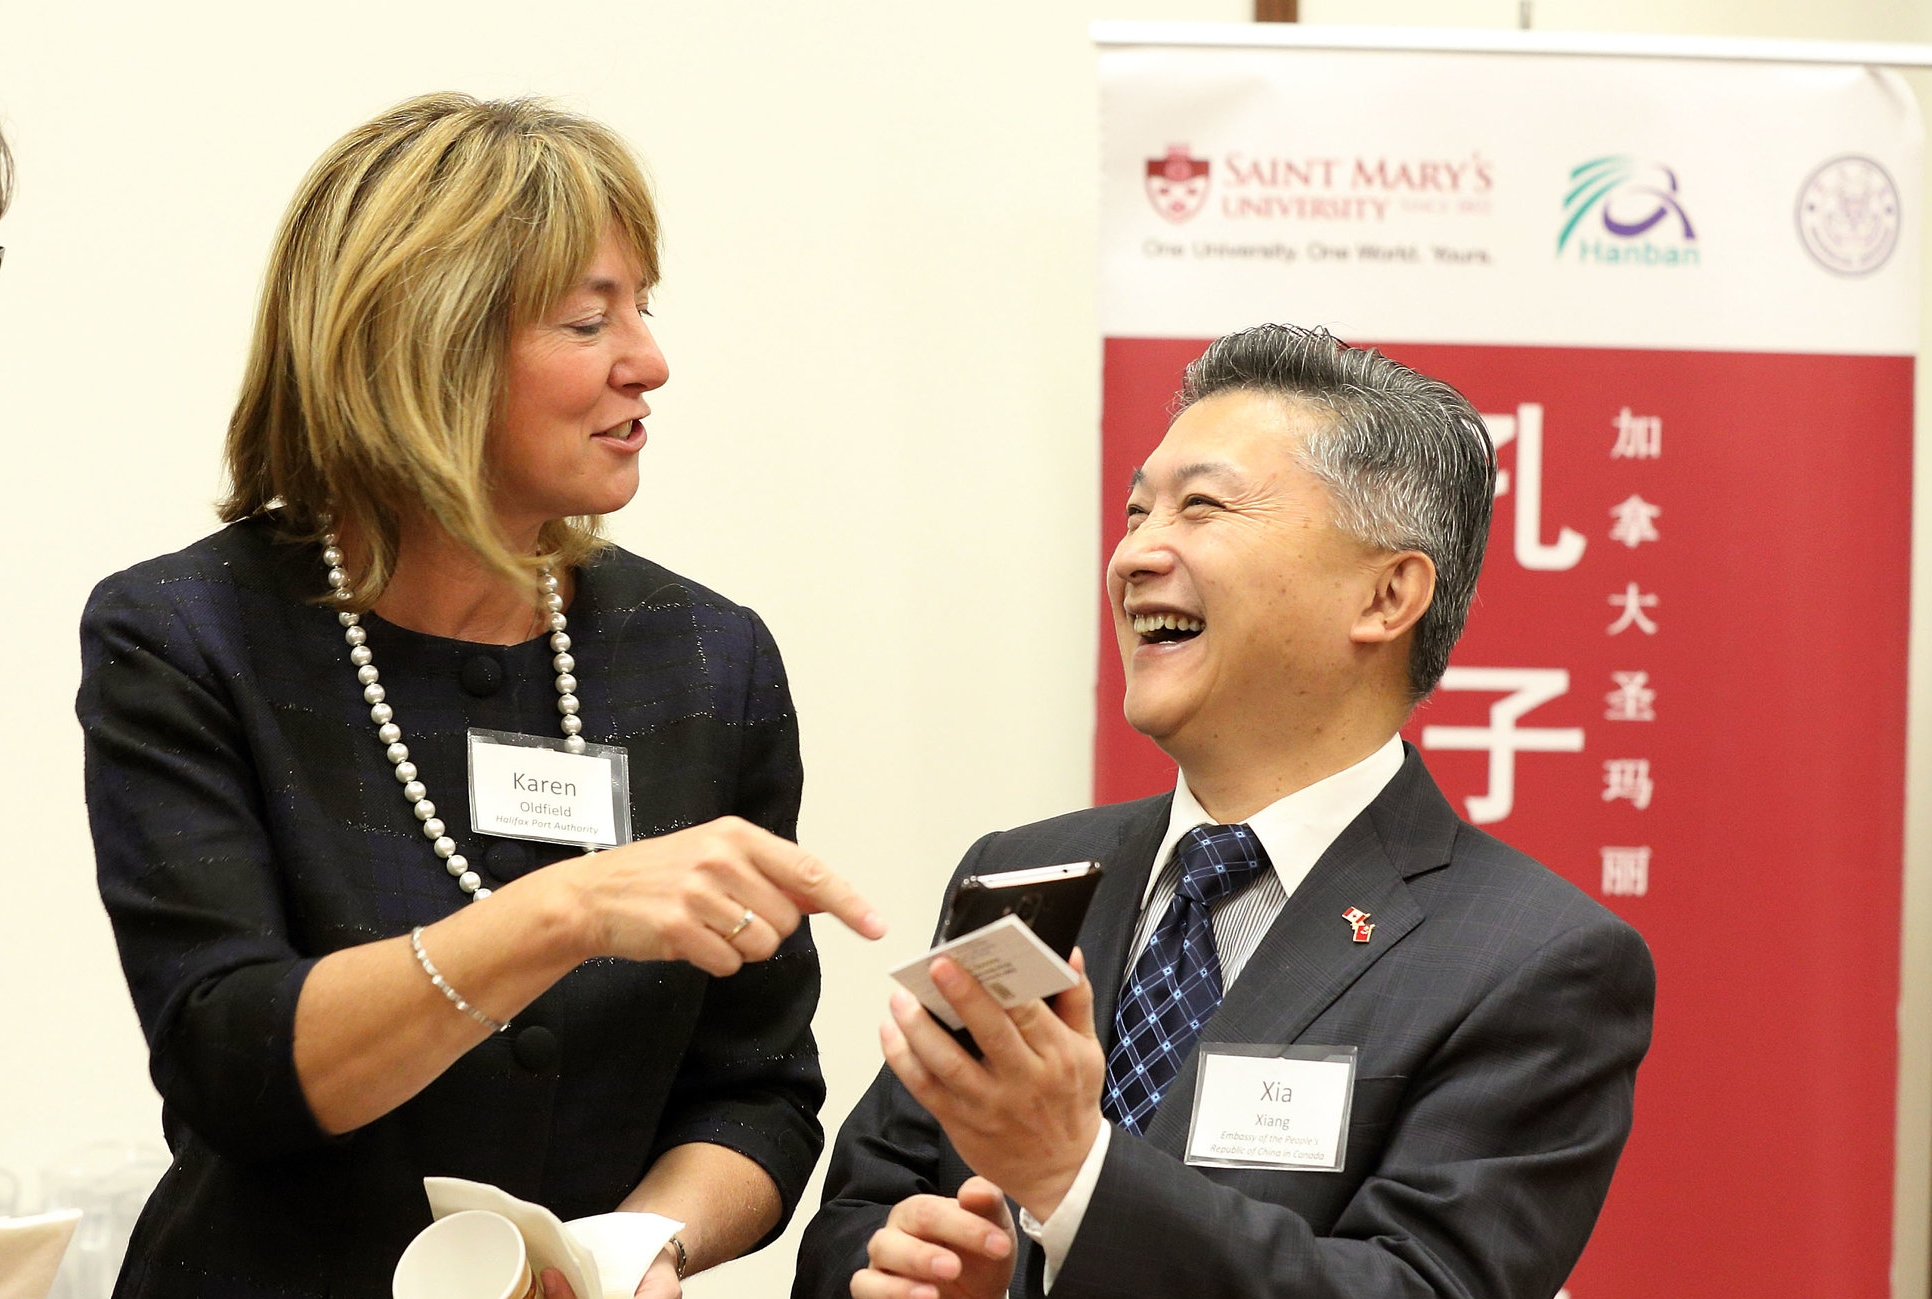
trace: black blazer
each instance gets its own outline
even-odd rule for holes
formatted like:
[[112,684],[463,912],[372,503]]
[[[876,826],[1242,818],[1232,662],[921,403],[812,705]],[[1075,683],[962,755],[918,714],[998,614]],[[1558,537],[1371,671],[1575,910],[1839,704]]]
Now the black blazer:
[[[317,548],[274,543],[268,521],[255,519],[102,582],[83,614],[80,713],[100,885],[148,1044],[174,1162],[137,1225],[116,1295],[222,1299],[294,1296],[386,1296],[396,1257],[429,1217],[420,1178],[439,1173],[493,1182],[569,1217],[612,1210],[664,1148],[694,1140],[728,1145],[763,1165],[791,1209],[823,1144],[816,1113],[824,1092],[809,1027],[819,988],[816,955],[803,927],[775,959],[718,981],[680,963],[587,962],[401,1108],[349,1135],[330,1139],[315,1125],[292,1070],[292,1022],[303,980],[319,956],[433,922],[467,903],[425,841],[376,738],[333,610],[310,603],[325,587]],[[581,571],[569,617],[587,737],[629,750],[633,832],[648,837],[733,812],[789,838],[794,832],[801,785],[795,719],[778,651],[756,615],[643,559],[611,548]],[[373,658],[439,815],[488,883],[505,883],[574,851],[470,832],[464,734],[469,725],[556,736],[554,674],[545,637],[505,649],[419,635],[365,615]]]
[[[1551,1299],[1586,1244],[1631,1124],[1634,1074],[1649,1044],[1655,976],[1646,945],[1631,927],[1524,855],[1458,820],[1411,747],[1399,774],[1325,854],[1289,901],[1205,1030],[1205,1041],[1359,1046],[1345,1170],[1337,1173],[1192,1167],[1182,1162],[1196,1074],[1187,1064],[1141,1139],[1115,1130],[1089,1209],[1052,1290],[1053,1298],[1196,1295],[1354,1299],[1426,1295],[1479,1299]],[[843,1297],[890,1205],[914,1193],[953,1193],[970,1172],[924,1111],[884,1069],[838,1136],[820,1210],[802,1240],[794,1299]],[[1093,858],[1108,868],[1083,932],[1103,1045],[1111,1044],[1114,1008],[1149,866],[1168,822],[1169,795],[1060,817],[980,840],[955,875]],[[1042,1255],[1024,1236],[1014,1292],[1041,1295]],[[1377,927],[1369,944],[1355,944],[1344,910],[1369,910]]]

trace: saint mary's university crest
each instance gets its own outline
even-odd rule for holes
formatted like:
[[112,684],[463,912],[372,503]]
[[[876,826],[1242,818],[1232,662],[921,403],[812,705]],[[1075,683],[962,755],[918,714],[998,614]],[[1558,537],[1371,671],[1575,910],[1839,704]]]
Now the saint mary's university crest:
[[1186,145],[1171,145],[1164,157],[1149,159],[1146,166],[1145,186],[1149,200],[1160,215],[1177,224],[1185,222],[1197,215],[1206,202],[1210,181],[1210,162],[1192,157]]

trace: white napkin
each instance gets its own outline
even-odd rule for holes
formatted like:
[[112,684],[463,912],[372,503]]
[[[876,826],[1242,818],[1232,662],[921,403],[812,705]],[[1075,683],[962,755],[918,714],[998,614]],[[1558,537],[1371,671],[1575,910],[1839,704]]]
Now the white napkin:
[[22,1218],[0,1217],[0,1299],[45,1299],[51,1289],[62,1258],[81,1216],[81,1211],[70,1209]]
[[605,1214],[563,1222],[543,1206],[523,1201],[494,1186],[460,1179],[431,1177],[423,1180],[434,1218],[465,1210],[487,1210],[509,1219],[524,1236],[533,1273],[539,1276],[544,1268],[557,1267],[579,1299],[631,1299],[653,1261],[683,1223],[656,1214],[625,1212]]

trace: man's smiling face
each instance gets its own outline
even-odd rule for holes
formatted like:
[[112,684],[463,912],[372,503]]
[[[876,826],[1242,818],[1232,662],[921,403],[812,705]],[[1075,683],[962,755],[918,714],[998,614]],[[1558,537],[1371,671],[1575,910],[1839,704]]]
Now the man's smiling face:
[[1335,527],[1330,493],[1296,458],[1304,436],[1329,418],[1312,407],[1267,394],[1237,389],[1204,399],[1183,412],[1137,474],[1128,503],[1128,529],[1108,565],[1107,586],[1126,677],[1126,720],[1183,763],[1206,746],[1275,744],[1323,723],[1328,711],[1349,695],[1352,668],[1362,651],[1349,632],[1373,595],[1381,554]]

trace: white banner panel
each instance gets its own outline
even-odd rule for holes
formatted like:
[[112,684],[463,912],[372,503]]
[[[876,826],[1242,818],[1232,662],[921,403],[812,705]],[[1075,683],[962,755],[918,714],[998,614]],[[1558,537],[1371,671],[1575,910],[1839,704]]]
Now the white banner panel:
[[[1917,300],[1897,287],[1918,279],[1920,118],[1903,81],[1885,70],[1580,57],[1247,49],[1155,49],[1109,48],[1103,60],[1102,331],[1109,337],[1211,336],[1264,319],[1328,324],[1343,336],[1418,341],[1906,354],[1917,347]],[[1618,234],[1655,217],[1639,235]]]
[[[1921,118],[1898,77],[1863,66],[1601,56],[1130,44],[1103,48],[1103,555],[1119,537],[1128,477],[1160,440],[1183,367],[1216,336],[1265,321],[1319,325],[1458,386],[1484,414],[1498,448],[1498,503],[1476,605],[1441,687],[1404,730],[1460,812],[1595,896],[1645,934],[1660,972],[1655,1044],[1639,1078],[1636,1125],[1596,1233],[1568,1285],[1568,1298],[1881,1299],[1889,1293],[1897,1046],[1914,368],[1919,325]],[[1095,795],[1109,802],[1172,788],[1173,766],[1120,718],[1120,662],[1102,631]]]

